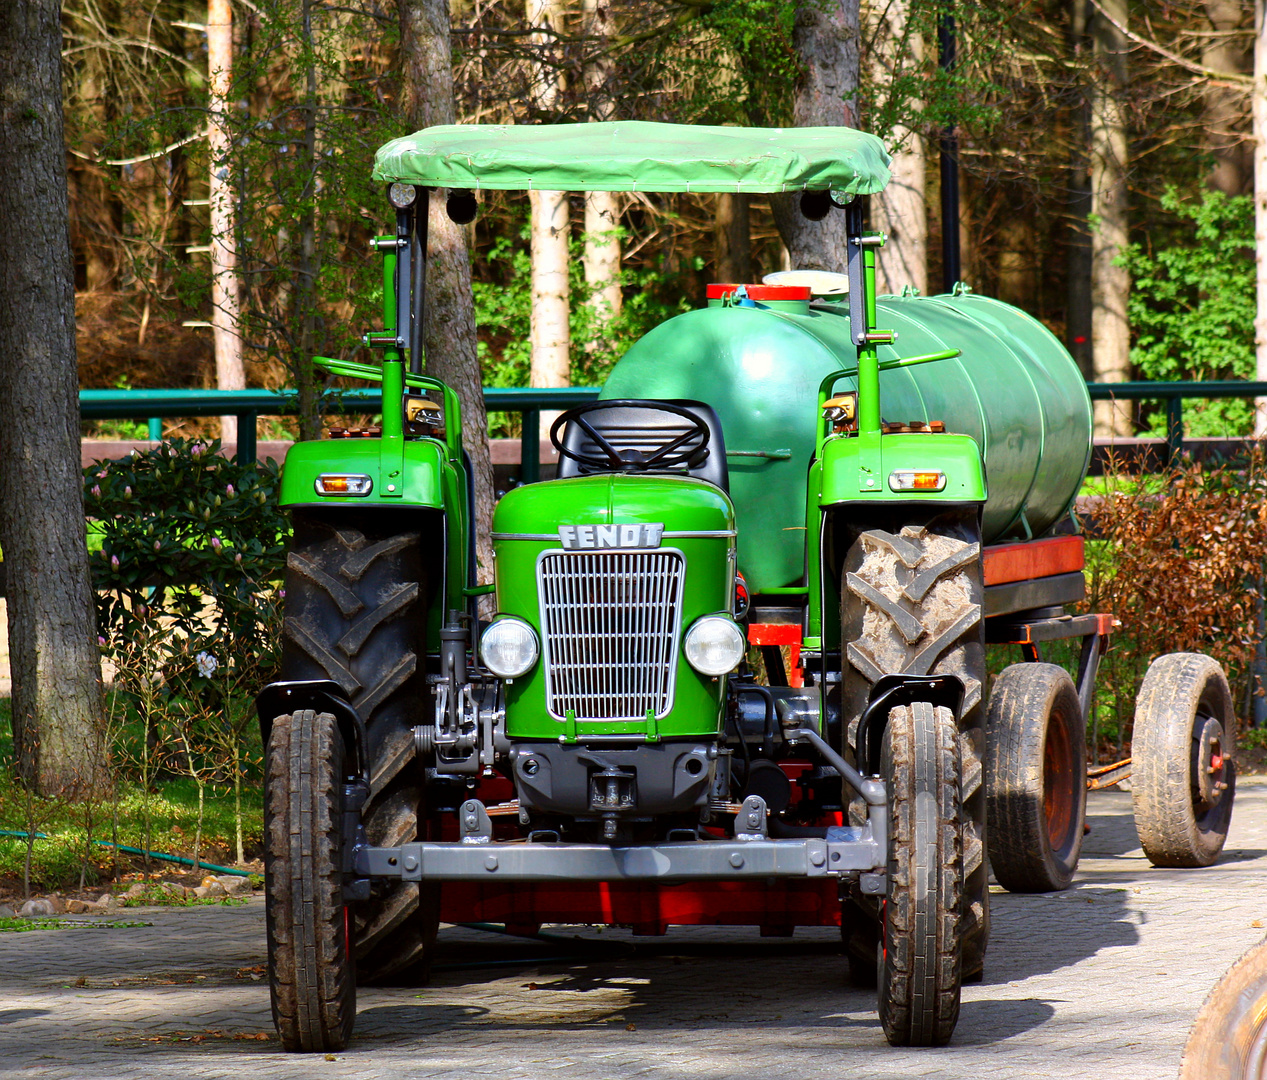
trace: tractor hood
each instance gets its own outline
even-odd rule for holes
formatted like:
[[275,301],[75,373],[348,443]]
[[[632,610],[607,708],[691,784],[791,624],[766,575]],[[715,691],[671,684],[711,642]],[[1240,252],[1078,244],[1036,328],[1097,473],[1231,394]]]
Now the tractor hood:
[[595,533],[594,526],[657,525],[664,527],[660,542],[669,543],[685,538],[734,536],[734,510],[726,494],[710,483],[688,477],[639,474],[606,474],[558,480],[519,487],[507,493],[496,506],[493,528],[494,540],[525,539],[545,541],[570,547],[596,547],[649,546],[643,534],[619,533],[608,529]]
[[[725,678],[704,677],[691,668],[680,650],[683,633],[700,616],[731,610],[734,594],[735,524],[729,496],[706,481],[676,475],[608,474],[557,480],[515,488],[500,500],[494,518],[496,599],[499,613],[519,618],[531,625],[541,641],[541,659],[530,672],[506,683],[506,733],[513,739],[544,740],[627,737],[643,739],[715,738],[724,718]],[[579,696],[569,697],[558,689],[565,681]]]

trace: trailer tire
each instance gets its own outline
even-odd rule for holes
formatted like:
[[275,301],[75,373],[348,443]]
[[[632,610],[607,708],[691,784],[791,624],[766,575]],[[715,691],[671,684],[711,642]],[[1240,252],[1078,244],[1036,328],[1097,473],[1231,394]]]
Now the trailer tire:
[[[362,812],[367,838],[373,845],[394,846],[424,837],[424,773],[416,755],[412,730],[423,716],[423,625],[426,607],[426,584],[416,515],[349,513],[308,514],[295,512],[293,542],[286,561],[282,670],[284,679],[329,679],[339,684],[365,723],[368,744],[364,749],[370,775],[370,793]],[[370,898],[354,907],[354,944],[359,975],[363,983],[425,983],[438,925],[438,890],[421,888],[417,883],[377,882]]]
[[333,715],[303,711],[274,719],[267,750],[265,808],[266,919],[272,1013],[283,1046],[287,1051],[330,1052],[342,1050],[349,1042],[355,1019],[355,961],[348,946],[346,909],[343,898],[342,833],[344,744]]
[[[990,926],[984,778],[985,734],[983,696],[985,669],[980,524],[975,509],[957,509],[920,524],[899,523],[893,532],[878,527],[857,533],[846,553],[841,578],[841,636],[846,666],[842,704],[852,745],[857,721],[869,700],[871,688],[883,674],[956,675],[966,691],[958,725],[961,757],[964,886],[962,896],[963,982],[979,981],[982,976]],[[865,942],[854,934],[853,948],[846,944],[852,957]],[[846,904],[864,913],[863,902],[847,899]]]
[[882,771],[888,790],[889,841],[886,894],[879,962],[879,1014],[887,1039],[894,1046],[939,1046],[948,1043],[958,1019],[962,970],[961,891],[963,880],[960,781],[960,744],[951,710],[919,702],[892,711],[882,744]]
[[1150,665],[1137,696],[1132,744],[1132,783],[1135,824],[1142,848],[1153,866],[1189,868],[1212,865],[1223,849],[1229,827],[1235,788],[1235,719],[1228,682],[1218,662],[1199,654],[1175,653],[1159,657]]
[[1086,801],[1085,725],[1077,692],[1069,673],[1057,665],[1031,662],[1012,665],[998,675],[991,691],[987,725],[986,787],[990,863],[998,883],[1011,892],[1037,893],[1068,889],[1078,864],[1083,841]]
[[1236,962],[1214,987],[1199,1011],[1183,1053],[1179,1080],[1257,1080],[1267,1074],[1267,940],[1253,947]]

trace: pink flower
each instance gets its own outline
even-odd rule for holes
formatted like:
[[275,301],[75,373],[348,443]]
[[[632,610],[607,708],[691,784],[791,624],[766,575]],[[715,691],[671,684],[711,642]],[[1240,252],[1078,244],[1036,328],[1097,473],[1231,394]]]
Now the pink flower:
[[113,569],[116,570],[119,568],[119,560],[117,556],[111,556],[111,564]]
[[236,553],[234,559],[235,564],[241,565],[242,560],[241,553]]
[[214,550],[218,552],[222,548],[222,543],[218,537],[213,537],[211,541],[211,545]]
[[235,493],[234,487],[231,483],[226,486],[226,496],[230,498],[234,497]]
[[94,485],[91,490],[91,494],[95,497],[100,497],[101,493],[101,489],[98,485]]

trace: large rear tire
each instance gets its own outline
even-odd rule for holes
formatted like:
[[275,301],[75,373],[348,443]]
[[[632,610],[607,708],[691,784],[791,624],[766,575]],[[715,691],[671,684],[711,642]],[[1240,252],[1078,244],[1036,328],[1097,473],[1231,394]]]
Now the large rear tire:
[[1240,958],[1215,986],[1199,1012],[1183,1053],[1179,1080],[1263,1080],[1267,1075],[1267,945],[1266,941],[1255,946]]
[[[846,554],[841,592],[841,624],[846,666],[842,701],[850,745],[854,742],[857,721],[869,700],[872,686],[884,674],[955,675],[962,681],[966,692],[958,723],[961,761],[964,887],[962,897],[963,981],[980,980],[989,936],[989,873],[985,857],[986,815],[984,783],[985,719],[982,701],[985,667],[980,527],[975,511],[956,510],[921,524],[905,524],[893,533],[877,528],[858,533]],[[844,944],[861,972],[872,935],[855,929]],[[842,924],[861,928],[866,911],[857,900],[847,900]]]
[[355,963],[348,945],[341,856],[344,745],[333,715],[304,711],[274,719],[267,750],[265,812],[266,915],[272,1014],[283,1046],[287,1051],[332,1052],[346,1047],[355,1021]]
[[[340,685],[366,724],[371,790],[362,815],[370,844],[392,846],[422,838],[424,773],[417,758],[412,730],[423,718],[426,586],[416,514],[409,519],[393,512],[315,515],[295,513],[294,537],[287,561],[282,671],[284,679],[331,679]],[[436,890],[421,890],[416,883],[377,883],[374,895],[354,908],[354,940],[359,974],[363,982],[424,982],[438,923]]]
[[1209,866],[1219,857],[1227,837],[1235,789],[1235,720],[1229,686],[1220,665],[1208,656],[1178,652],[1157,658],[1150,666],[1137,697],[1132,744],[1132,784],[1135,824],[1143,850],[1154,866],[1186,868]]
[[1083,840],[1086,802],[1085,726],[1076,689],[1069,674],[1058,665],[1030,662],[1009,666],[996,679],[991,691],[987,727],[986,792],[989,827],[990,863],[998,883],[1011,892],[1036,893],[1064,890],[1070,885],[1079,860]]
[[948,709],[922,702],[892,710],[882,745],[882,772],[888,789],[889,849],[879,968],[879,1014],[887,1038],[894,1046],[941,1046],[949,1042],[959,1015],[962,968],[961,915],[962,875],[960,797],[960,748],[954,717]]

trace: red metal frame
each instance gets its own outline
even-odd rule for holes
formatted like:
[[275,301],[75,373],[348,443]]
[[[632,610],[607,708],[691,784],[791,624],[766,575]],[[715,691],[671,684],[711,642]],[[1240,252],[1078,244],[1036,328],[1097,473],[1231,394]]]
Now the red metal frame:
[[752,623],[748,628],[748,640],[750,644],[761,646],[789,646],[788,685],[794,688],[801,688],[804,684],[804,673],[800,661],[802,642],[802,628],[795,624]]
[[758,925],[769,936],[789,934],[793,926],[833,926],[841,924],[838,887],[834,879],[794,879],[775,882],[714,882],[663,884],[654,882],[492,883],[445,882],[442,887],[440,919],[446,922],[484,921],[534,929],[544,923],[630,925],[636,934],[662,935],[668,925]]
[[1067,536],[1020,543],[986,547],[982,554],[984,584],[988,586],[1013,583],[1083,570],[1085,564],[1084,543],[1082,536]]

